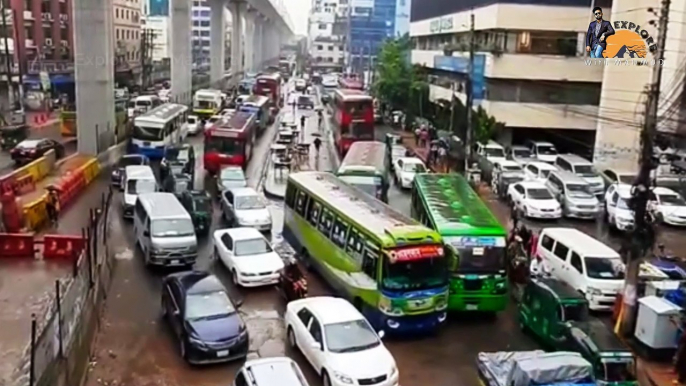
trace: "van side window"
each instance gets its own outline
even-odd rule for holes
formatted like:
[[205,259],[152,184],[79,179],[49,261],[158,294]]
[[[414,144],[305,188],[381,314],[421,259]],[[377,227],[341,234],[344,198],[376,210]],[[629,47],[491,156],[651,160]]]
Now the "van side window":
[[330,235],[333,224],[333,215],[328,209],[324,208],[323,213],[320,220],[318,229],[322,233],[328,238]]
[[571,264],[579,273],[583,273],[583,267],[582,262],[580,257],[577,253],[573,252],[571,254]]
[[311,224],[316,227],[318,222],[321,211],[321,204],[315,200],[311,200],[312,202],[309,209],[307,218],[310,223]]
[[547,250],[552,252],[554,244],[554,240],[550,237],[546,235],[545,234],[541,242],[541,246]]
[[566,260],[568,252],[569,252],[569,248],[567,247],[563,244],[558,241],[556,244],[554,251],[554,254],[563,261]]
[[290,183],[287,186],[285,201],[286,205],[291,208],[294,208],[296,195],[296,188],[294,184]]
[[298,193],[296,201],[296,212],[302,216],[305,217],[305,211],[309,197],[305,192],[301,190]]
[[344,249],[346,245],[346,241],[349,225],[346,221],[337,216],[335,220],[332,235],[331,237],[333,242],[340,248]]
[[346,251],[349,256],[352,257],[355,262],[361,266],[363,259],[363,245],[361,239],[357,230],[351,227],[348,238],[347,242]]
[[233,241],[229,234],[228,233],[223,235],[222,234],[221,240],[224,245],[229,251],[233,251]]
[[527,168],[529,171],[535,175],[538,175],[539,172],[538,168],[534,165],[528,165]]

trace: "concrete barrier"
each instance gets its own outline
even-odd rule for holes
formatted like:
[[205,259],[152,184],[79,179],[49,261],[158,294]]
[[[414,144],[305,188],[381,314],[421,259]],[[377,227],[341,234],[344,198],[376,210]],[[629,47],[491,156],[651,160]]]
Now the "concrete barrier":
[[102,169],[107,169],[111,167],[116,164],[123,155],[126,154],[127,146],[128,142],[125,142],[112,146],[97,156],[97,159]]

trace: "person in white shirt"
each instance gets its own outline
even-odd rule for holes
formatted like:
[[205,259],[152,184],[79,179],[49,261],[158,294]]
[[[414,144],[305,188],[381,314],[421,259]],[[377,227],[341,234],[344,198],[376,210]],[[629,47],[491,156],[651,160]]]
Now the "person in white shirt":
[[531,277],[543,277],[550,276],[550,269],[546,262],[538,255],[532,259],[530,267],[530,273]]

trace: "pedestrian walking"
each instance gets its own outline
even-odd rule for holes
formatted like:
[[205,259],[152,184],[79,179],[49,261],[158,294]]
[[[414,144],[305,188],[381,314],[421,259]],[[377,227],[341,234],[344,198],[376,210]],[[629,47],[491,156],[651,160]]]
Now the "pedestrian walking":
[[421,128],[419,127],[414,130],[414,132],[415,146],[419,146],[420,142],[419,143],[421,132]]
[[300,121],[301,125],[301,128],[304,132],[305,127],[306,117],[303,115],[302,114]]
[[320,108],[320,110],[318,110],[318,127],[321,128],[323,123],[323,112]]
[[59,198],[57,190],[53,188],[48,188],[48,196],[46,202],[46,209],[47,215],[51,225],[57,230],[58,225],[59,213],[60,208],[59,207]]

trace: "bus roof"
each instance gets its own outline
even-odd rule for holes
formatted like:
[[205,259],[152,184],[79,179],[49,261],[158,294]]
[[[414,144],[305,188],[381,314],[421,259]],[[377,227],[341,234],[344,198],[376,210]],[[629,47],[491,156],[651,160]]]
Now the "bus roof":
[[339,168],[337,174],[343,174],[347,171],[360,171],[364,168],[373,168],[374,171],[381,172],[385,170],[386,162],[386,148],[385,143],[373,141],[359,141],[352,144],[348,151]]
[[443,236],[450,236],[505,235],[506,231],[497,219],[478,195],[471,187],[465,178],[456,174],[421,174],[416,176],[414,182],[417,190],[422,193],[421,196],[430,217],[437,231]]
[[204,95],[221,96],[222,92],[220,90],[212,89],[201,89],[196,91],[196,95]]
[[269,98],[265,96],[252,94],[248,97],[242,101],[242,104],[252,104],[261,105],[268,102]]
[[165,123],[175,117],[184,112],[188,110],[187,106],[179,104],[170,103],[166,103],[151,110],[135,118],[135,121],[142,121],[160,123]]
[[227,120],[219,121],[217,126],[215,126],[208,131],[208,135],[220,137],[222,136],[229,137],[236,137],[242,134],[248,130],[255,119],[255,113],[251,112],[238,111]]
[[429,237],[438,243],[440,237],[437,233],[423,226],[416,221],[395,210],[389,206],[342,181],[332,174],[324,172],[300,172],[289,175],[289,182],[297,184],[299,188],[307,191],[319,200],[324,201],[336,209],[337,214],[346,218],[361,228],[376,236],[384,246],[390,247],[407,242],[417,241]]
[[342,100],[347,101],[373,101],[372,97],[364,92],[359,90],[347,89],[338,89],[334,91]]
[[277,81],[280,80],[280,75],[277,73],[262,73],[257,76],[257,81],[264,79],[265,80],[273,80]]

